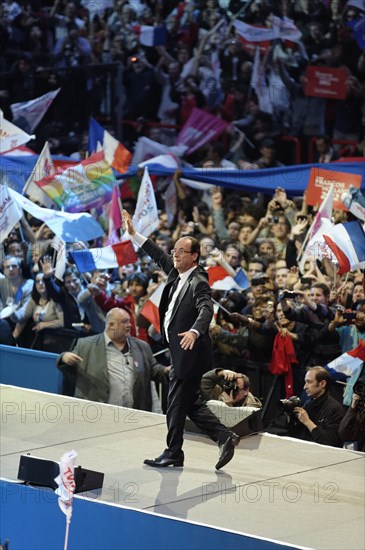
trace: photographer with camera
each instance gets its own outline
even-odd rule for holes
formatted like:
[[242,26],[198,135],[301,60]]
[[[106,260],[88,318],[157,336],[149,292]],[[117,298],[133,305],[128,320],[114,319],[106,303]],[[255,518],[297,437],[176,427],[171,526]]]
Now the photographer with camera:
[[323,367],[316,366],[308,369],[305,378],[304,390],[309,398],[302,407],[297,405],[293,411],[300,424],[296,424],[290,435],[297,438],[307,440],[326,445],[339,447],[343,446],[338,433],[340,422],[344,415],[344,410],[341,404],[330,395],[329,390],[331,379],[329,372]]
[[351,404],[340,424],[339,430],[339,434],[343,442],[349,441],[358,443],[356,450],[365,452],[365,373],[363,373],[354,387]]
[[302,405],[299,397],[295,396],[280,401],[283,413],[270,422],[267,432],[282,436],[287,436],[322,444],[338,447],[342,447],[342,442],[339,435],[339,429],[340,423],[344,415],[344,410],[341,404],[330,395],[329,389],[331,382],[331,378],[329,372],[323,367],[319,366],[315,366],[308,369],[305,378],[304,389],[309,399]]
[[213,369],[203,375],[201,382],[201,391],[203,396],[206,401],[213,400],[223,401],[226,405],[235,407],[240,406],[247,406],[261,408],[262,406],[261,401],[250,392],[250,383],[249,379],[246,375],[226,369]]

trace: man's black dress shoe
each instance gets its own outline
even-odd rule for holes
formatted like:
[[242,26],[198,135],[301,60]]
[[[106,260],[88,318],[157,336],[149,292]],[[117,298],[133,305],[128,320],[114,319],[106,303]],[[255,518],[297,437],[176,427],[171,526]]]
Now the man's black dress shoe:
[[223,444],[219,445],[219,459],[215,467],[217,471],[218,470],[225,466],[233,457],[234,453],[235,447],[239,443],[240,439],[238,435],[232,433]]
[[161,468],[170,466],[177,467],[183,467],[183,458],[174,458],[167,456],[163,454],[158,457],[154,459],[146,459],[144,460],[144,464],[152,467]]

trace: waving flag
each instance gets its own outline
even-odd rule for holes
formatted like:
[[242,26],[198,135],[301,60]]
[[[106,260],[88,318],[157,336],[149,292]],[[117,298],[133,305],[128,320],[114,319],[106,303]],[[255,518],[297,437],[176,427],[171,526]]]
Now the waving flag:
[[257,42],[272,41],[279,38],[282,40],[289,40],[297,43],[301,38],[301,33],[291,20],[285,17],[281,19],[276,16],[273,20],[273,26],[270,28],[254,26],[241,21],[236,20],[233,24],[239,36],[250,42]]
[[110,246],[99,248],[95,248],[83,250],[72,251],[70,253],[78,269],[81,273],[95,270],[96,269],[108,269],[118,267],[124,265],[136,263],[138,259],[133,246],[131,240],[127,240]]
[[272,102],[270,98],[270,92],[269,87],[266,80],[265,68],[263,64],[260,59],[260,50],[256,46],[250,86],[255,91],[258,99],[260,110],[267,113],[272,114],[273,112],[273,107]]
[[165,26],[153,26],[143,25],[139,26],[135,25],[137,26],[133,26],[133,30],[139,35],[139,40],[141,45],[149,47],[165,45],[167,38],[167,30]]
[[147,236],[157,229],[159,225],[158,213],[155,195],[154,191],[147,167],[145,167],[141,185],[138,195],[136,207],[133,217],[133,224],[137,232]]
[[88,241],[104,235],[104,230],[96,220],[89,213],[72,213],[57,211],[40,207],[13,189],[9,189],[9,193],[19,207],[25,210],[34,217],[41,220],[59,237],[65,242]]
[[298,261],[302,252],[302,255],[299,264],[299,269],[303,274],[305,262],[311,257],[320,259],[324,257],[335,259],[334,256],[325,244],[323,237],[324,232],[328,232],[333,225],[331,221],[333,209],[334,186],[332,184],[325,198],[321,204],[317,212],[312,224],[307,233],[307,236],[298,255]]
[[60,90],[60,88],[49,92],[39,97],[29,101],[11,104],[11,109],[13,116],[13,122],[25,131],[32,132],[38,125]]
[[240,290],[241,288],[237,282],[229,274],[223,267],[219,266],[212,266],[207,269],[208,276],[209,280],[209,284],[212,289],[219,290],[228,290],[235,289]]
[[110,245],[118,243],[120,239],[118,234],[118,230],[122,227],[122,214],[121,216],[122,206],[120,200],[120,193],[119,186],[115,185],[113,189],[111,202],[110,206],[109,217],[109,223],[108,238],[106,242],[107,245]]
[[357,269],[361,269],[365,267],[365,231],[360,221],[354,221],[346,223],[334,225],[331,229],[323,234],[323,238],[328,246],[333,252],[336,257],[339,264],[339,268],[338,272],[340,275],[349,271]]
[[35,138],[35,135],[30,135],[15,125],[5,119],[3,115],[3,112],[0,108],[0,154],[4,154],[4,153],[20,146]]
[[33,169],[23,189],[23,194],[27,194],[32,201],[38,202],[48,208],[52,208],[56,207],[56,203],[36,184],[36,181],[49,176],[55,172],[55,168],[52,159],[48,142],[46,142]]
[[327,364],[328,370],[333,370],[337,372],[342,374],[347,377],[351,377],[359,373],[361,369],[362,365],[365,360],[365,340],[359,340],[359,343],[357,347],[345,353],[344,353],[334,360]]
[[145,303],[140,312],[153,326],[158,333],[160,333],[160,325],[159,306],[163,289],[165,284],[160,284],[157,288]]
[[100,125],[97,121],[90,117],[89,130],[89,154],[92,154],[100,150],[100,146],[103,150],[105,159],[116,171],[123,173],[127,171],[132,159],[132,154],[116,139]]
[[17,203],[11,195],[7,186],[4,182],[0,186],[0,242],[2,243],[6,238],[15,225],[16,225],[23,215],[23,210]]
[[230,124],[220,118],[210,114],[200,109],[194,108],[191,112],[188,119],[178,135],[176,142],[177,146],[184,147],[186,154],[190,154],[195,151],[203,145],[213,140],[230,126]]
[[95,153],[95,154],[76,165],[67,168],[60,174],[55,173],[42,179],[36,183],[59,207],[70,212],[80,212],[99,207],[103,204],[111,199],[114,182],[114,176],[111,167],[104,158],[104,152]]

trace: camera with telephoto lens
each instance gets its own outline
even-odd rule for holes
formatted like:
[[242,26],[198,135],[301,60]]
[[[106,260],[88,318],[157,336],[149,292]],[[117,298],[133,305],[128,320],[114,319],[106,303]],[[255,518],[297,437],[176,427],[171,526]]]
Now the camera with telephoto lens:
[[280,400],[280,404],[283,411],[288,414],[292,416],[295,407],[301,407],[302,405],[301,399],[297,396],[293,396],[288,399],[284,399]]
[[225,381],[223,384],[222,388],[224,392],[226,392],[229,396],[233,391],[233,396],[234,398],[237,394],[239,390],[239,389],[235,381]]

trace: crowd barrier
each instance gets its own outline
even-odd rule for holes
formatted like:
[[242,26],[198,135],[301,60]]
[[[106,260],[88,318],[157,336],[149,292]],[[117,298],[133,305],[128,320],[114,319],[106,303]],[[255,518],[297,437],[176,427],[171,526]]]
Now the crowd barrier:
[[[289,546],[262,539],[258,539],[248,536],[158,515],[117,505],[112,505],[76,495],[73,502],[73,512],[69,535],[68,550],[139,550],[186,550],[220,550],[225,547],[234,550],[245,548],[252,550],[283,550]],[[9,539],[9,549],[38,550],[62,550],[65,532],[65,517],[58,507],[56,494],[46,489],[32,487],[0,479],[1,505],[0,539],[2,543]]]
[[56,362],[57,354],[46,352],[4,345],[0,345],[0,383],[15,386],[58,394],[61,393],[62,381],[62,374],[56,367]]

